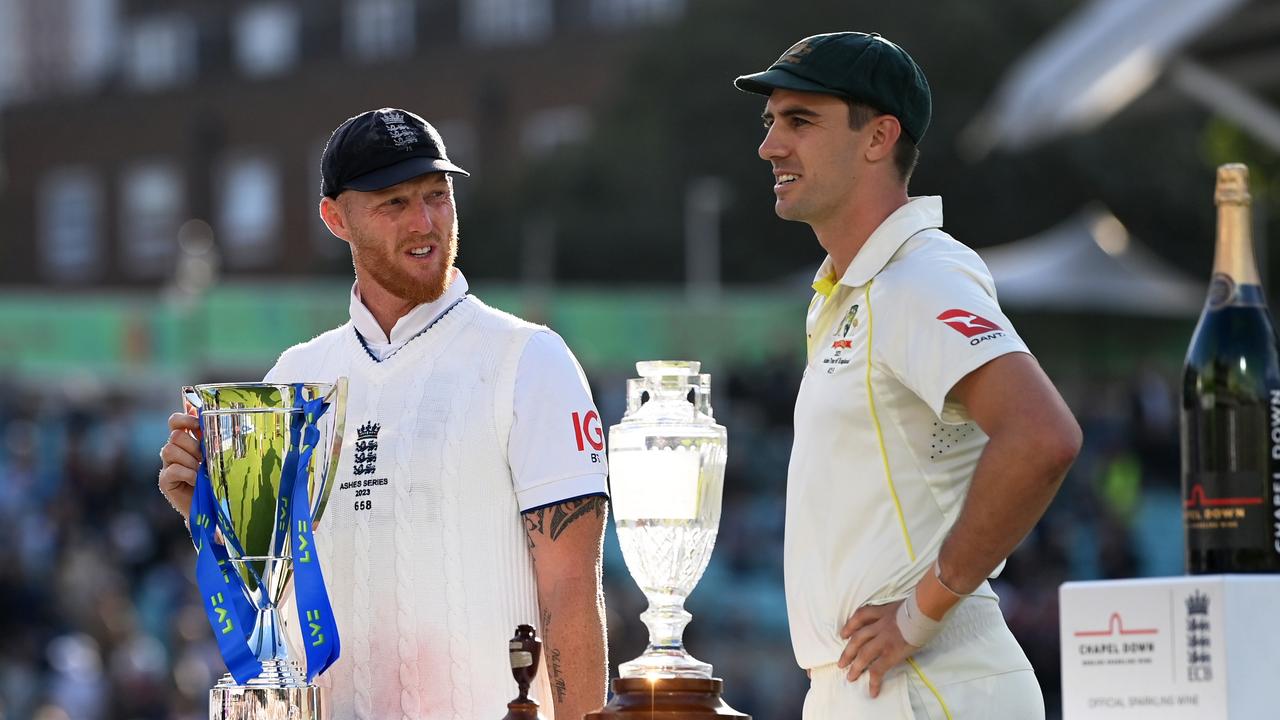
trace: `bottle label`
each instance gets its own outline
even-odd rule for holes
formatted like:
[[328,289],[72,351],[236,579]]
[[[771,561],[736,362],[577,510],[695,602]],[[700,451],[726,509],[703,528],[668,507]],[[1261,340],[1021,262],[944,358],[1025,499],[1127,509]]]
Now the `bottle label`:
[[1188,480],[1188,495],[1184,500],[1184,518],[1189,548],[1194,550],[1231,549],[1253,549],[1258,547],[1261,539],[1271,537],[1271,519],[1266,496],[1261,494],[1263,484],[1258,472],[1202,472],[1191,474]]
[[1236,294],[1236,283],[1230,276],[1224,273],[1213,273],[1208,294],[1208,303],[1211,309],[1217,309],[1227,305],[1233,300]]
[[[1269,443],[1270,489],[1270,506],[1265,503],[1261,506],[1268,510],[1266,521],[1272,531],[1270,535],[1272,550],[1280,557],[1280,390],[1273,387],[1269,389]],[[1264,483],[1263,494],[1268,496],[1268,485]]]

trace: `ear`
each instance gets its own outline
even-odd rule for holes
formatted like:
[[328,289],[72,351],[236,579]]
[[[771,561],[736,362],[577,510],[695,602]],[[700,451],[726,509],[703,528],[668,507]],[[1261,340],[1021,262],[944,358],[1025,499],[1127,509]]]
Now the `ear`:
[[873,163],[879,162],[891,157],[893,149],[902,133],[901,126],[897,118],[891,115],[886,114],[877,116],[870,122],[871,128],[870,140],[866,152],[867,161]]
[[325,196],[320,202],[319,209],[320,217],[333,235],[346,242],[350,243],[350,231],[346,215],[346,209],[340,201]]

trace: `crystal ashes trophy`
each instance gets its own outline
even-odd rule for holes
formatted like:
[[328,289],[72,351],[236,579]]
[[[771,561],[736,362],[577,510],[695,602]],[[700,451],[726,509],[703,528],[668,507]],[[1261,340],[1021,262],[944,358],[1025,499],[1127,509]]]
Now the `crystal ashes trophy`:
[[[199,413],[203,456],[197,478],[190,516],[192,536],[197,548],[197,578],[203,604],[229,672],[210,693],[210,720],[320,720],[328,716],[323,692],[310,681],[339,657],[339,638],[320,569],[312,528],[324,511],[341,446],[345,420],[346,378],[331,383],[268,384],[264,383],[201,385],[182,389],[185,404]],[[297,604],[306,670],[290,656],[279,605],[291,590]]]
[[611,504],[618,538],[630,573],[649,600],[649,608],[640,616],[650,631],[650,642],[642,656],[620,665],[620,677],[613,682],[614,697],[606,707],[585,717],[590,720],[629,716],[661,717],[667,720],[720,717],[749,718],[731,709],[720,697],[722,681],[713,677],[711,666],[692,657],[683,647],[682,632],[692,617],[682,606],[708,564],[718,529],[726,454],[726,431],[712,416],[709,375],[699,373],[701,363],[685,361],[651,361],[636,363],[640,378],[628,380],[627,414],[609,432]]

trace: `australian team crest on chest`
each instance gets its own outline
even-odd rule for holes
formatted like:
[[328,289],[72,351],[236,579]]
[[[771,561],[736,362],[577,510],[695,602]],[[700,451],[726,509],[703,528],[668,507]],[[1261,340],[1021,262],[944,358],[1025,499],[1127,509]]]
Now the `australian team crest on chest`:
[[830,338],[830,345],[824,350],[821,362],[827,369],[827,374],[834,374],[836,370],[851,363],[852,359],[855,331],[859,325],[858,313],[859,305],[854,303],[834,328]]
[[841,338],[847,338],[853,329],[858,326],[857,314],[859,309],[859,305],[855,303],[851,307],[833,333],[833,335],[837,335]]

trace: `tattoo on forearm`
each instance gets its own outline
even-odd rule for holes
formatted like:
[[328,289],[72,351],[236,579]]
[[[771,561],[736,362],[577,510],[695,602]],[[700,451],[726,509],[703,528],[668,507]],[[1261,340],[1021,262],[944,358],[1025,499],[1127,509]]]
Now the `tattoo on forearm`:
[[[593,514],[598,518],[604,518],[607,500],[599,495],[570,501],[524,513],[527,534],[532,548],[531,536],[535,532],[549,536],[554,542],[569,526],[582,517]],[[549,520],[549,533],[547,526]]]
[[575,520],[592,513],[598,518],[603,518],[605,510],[605,501],[603,497],[596,496],[567,502],[552,507],[551,528],[551,537],[554,542]]
[[552,682],[556,695],[557,701],[564,702],[567,689],[566,682],[563,676],[560,663],[561,654],[559,649],[553,649],[551,655],[551,664]]
[[548,668],[550,672],[550,679],[558,702],[564,702],[567,691],[567,684],[564,678],[561,666],[561,654],[559,649],[554,647],[555,642],[550,633],[550,627],[552,623],[552,614],[547,608],[541,608],[540,613],[542,624],[541,632],[544,643],[549,647]]
[[532,538],[533,532],[543,533],[543,508],[535,511],[529,512],[523,515],[526,527],[526,540],[529,550],[533,550],[534,544]]

